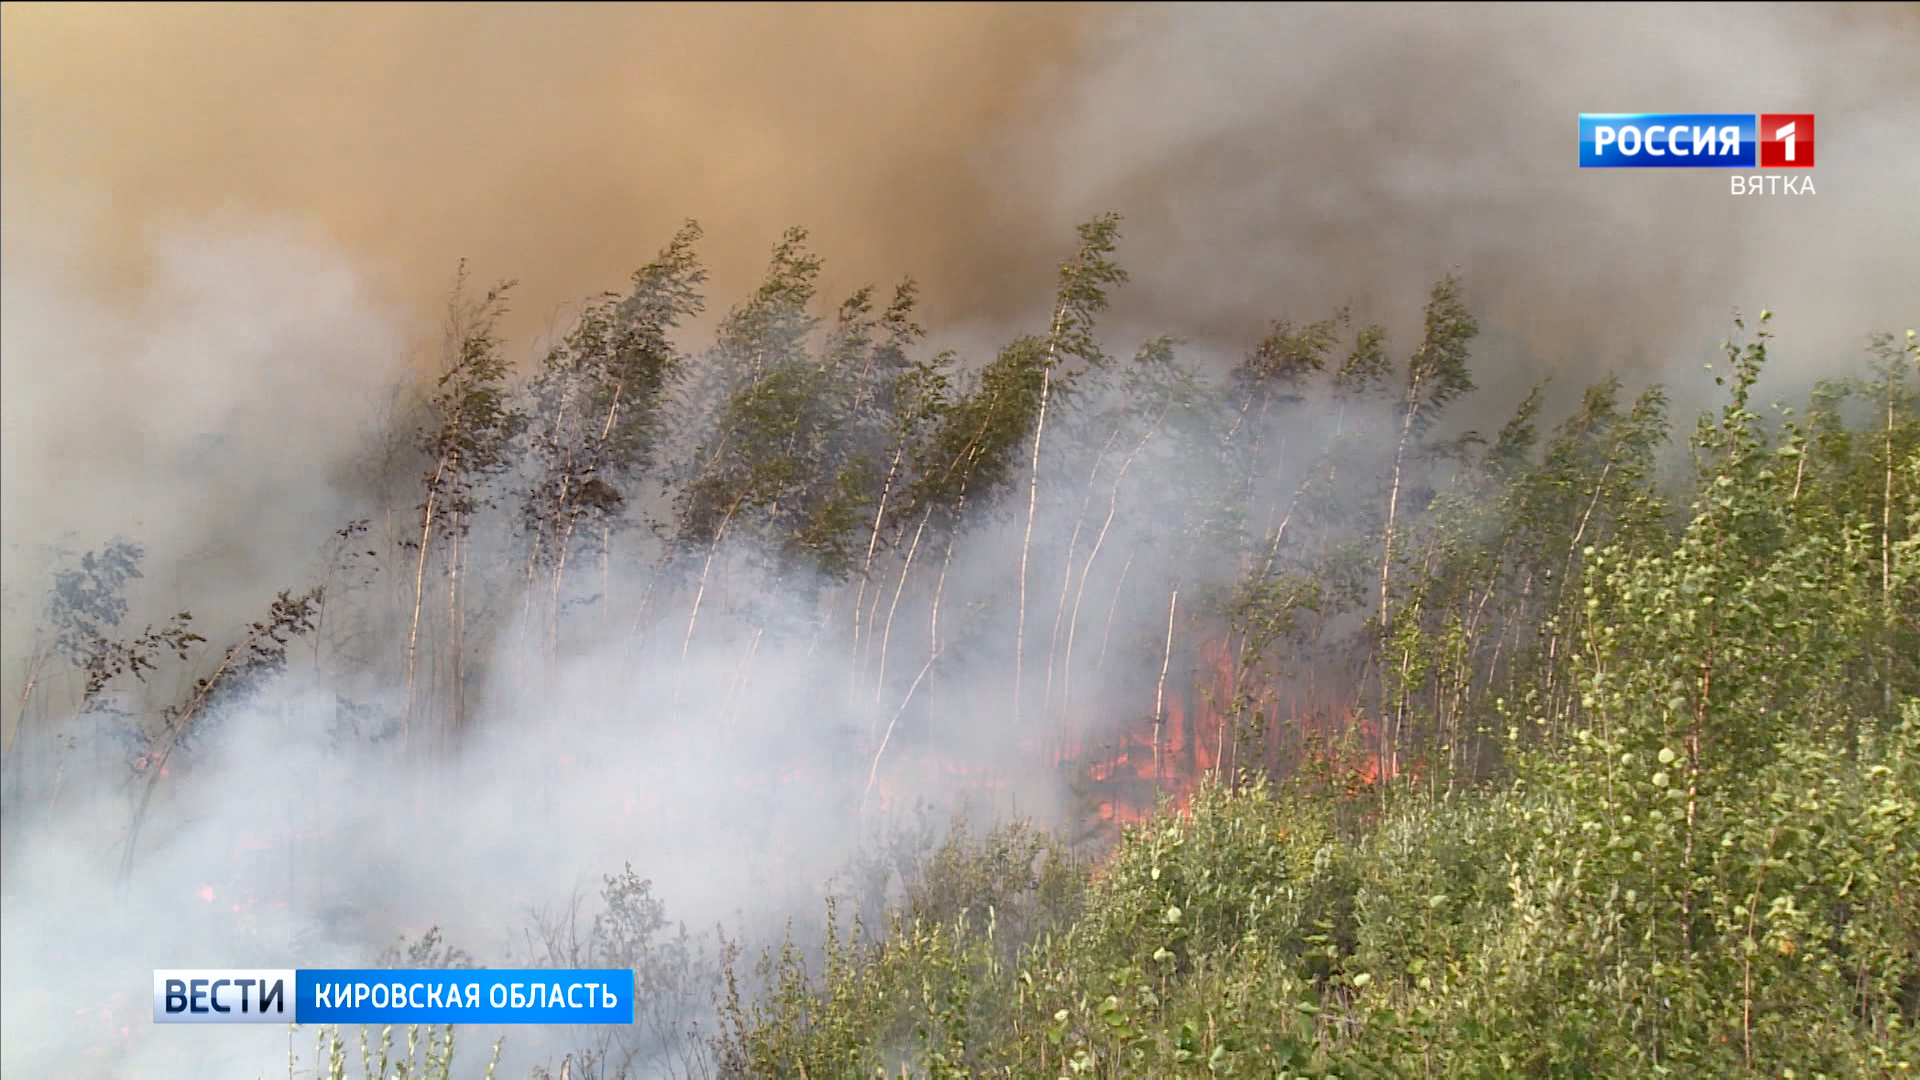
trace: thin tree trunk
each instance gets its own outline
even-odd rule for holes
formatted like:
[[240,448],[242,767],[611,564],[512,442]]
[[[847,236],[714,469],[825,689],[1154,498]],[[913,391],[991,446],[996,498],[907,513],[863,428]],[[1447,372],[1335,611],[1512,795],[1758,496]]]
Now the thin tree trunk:
[[451,671],[447,736],[450,740],[457,732],[462,721],[464,688],[464,622],[460,608],[461,535],[457,518],[449,531],[448,598],[449,649]]
[[[1083,501],[1076,516],[1074,526],[1065,555],[1061,590],[1056,605],[1056,614],[1049,645],[1047,679],[1043,700],[1042,724],[1046,723],[1053,699],[1053,684],[1060,662],[1062,628],[1067,612],[1067,599],[1073,585],[1075,557],[1078,550],[1078,538],[1084,530],[1086,511],[1093,493],[1093,484],[1108,452],[1120,433],[1117,425],[1097,455],[1084,487]],[[1070,627],[1066,632],[1070,640],[1072,634]]]
[[[577,516],[570,509],[570,500],[573,494],[573,480],[577,474],[575,455],[581,432],[569,419],[578,388],[577,374],[569,373],[564,380],[564,388],[556,400],[555,437],[563,439],[565,448],[560,470],[560,484],[552,510],[555,555],[550,584],[547,588],[548,602],[543,652],[548,679],[557,663],[560,604],[565,569]],[[610,410],[608,421],[609,427],[613,416]]]
[[438,463],[428,487],[428,496],[423,511],[423,523],[416,568],[413,608],[407,650],[406,677],[406,697],[401,734],[403,748],[410,745],[411,722],[414,710],[416,657],[424,590],[424,572],[430,545],[432,527],[438,506],[439,485],[445,473],[447,463],[443,457]]
[[1034,436],[1030,470],[1029,503],[1021,554],[1018,583],[1018,604],[1015,651],[1015,665],[1012,708],[1014,730],[1019,732],[1022,710],[1023,684],[1024,634],[1027,604],[1028,564],[1033,528],[1037,514],[1038,470],[1051,383],[1051,372],[1054,350],[1050,344],[1047,363],[1043,370],[1043,384]]
[[1396,522],[1398,498],[1402,484],[1405,449],[1410,438],[1415,415],[1418,410],[1416,389],[1409,394],[1410,400],[1399,439],[1397,443],[1389,495],[1388,511],[1383,536],[1383,552],[1379,594],[1380,598],[1379,618],[1382,634],[1386,632],[1388,614],[1393,535]]
[[[1696,815],[1701,769],[1701,744],[1705,718],[1710,698],[1715,657],[1710,651],[1704,660],[1700,683],[1700,697],[1690,724],[1686,742],[1688,779],[1682,871],[1687,882],[1681,896],[1683,946],[1690,960],[1693,952],[1691,915],[1693,903],[1692,881]],[[1710,626],[1709,635],[1718,628]]]
[[[1572,565],[1593,513],[1604,491],[1604,485],[1614,462],[1610,456],[1604,465],[1575,534],[1570,542],[1554,604],[1556,609],[1563,603],[1568,591],[1572,586]],[[1547,690],[1550,696],[1554,688],[1551,673],[1557,668],[1552,662],[1559,657],[1558,647],[1561,643],[1561,630],[1557,627],[1549,633],[1547,655],[1549,661]]]
[[1073,582],[1074,557],[1077,552],[1078,537],[1083,530],[1081,520],[1076,522],[1070,537],[1062,579],[1062,586],[1056,605],[1056,614],[1050,639],[1046,681],[1043,693],[1042,726],[1046,725],[1050,718],[1055,675],[1058,668],[1063,623],[1067,612],[1067,598]]
[[611,528],[610,524],[603,524],[601,549],[602,561],[601,628],[604,635],[610,620],[610,536]]
[[[940,608],[946,581],[957,539],[957,533],[950,533],[941,571],[937,581],[931,604],[929,631],[930,648],[936,653],[941,650],[938,631]],[[961,511],[964,507],[964,494],[959,499],[958,506]]]
[[[1742,1007],[1743,1051],[1745,1067],[1750,1074],[1753,1066],[1753,1015],[1752,960],[1757,951],[1755,938],[1758,904],[1766,880],[1765,868],[1767,862],[1763,860],[1747,905],[1748,916],[1742,960],[1743,1003]],[[1777,842],[1778,830],[1770,833],[1765,855],[1767,861],[1771,861]]]
[[1892,371],[1889,370],[1887,381],[1887,426],[1885,430],[1885,475],[1883,493],[1882,551],[1882,573],[1883,603],[1890,605],[1891,596],[1891,499],[1894,473],[1893,440],[1895,417],[1895,388]]
[[[897,449],[886,476],[870,532],[869,544],[863,560],[860,582],[855,596],[853,630],[850,654],[850,698],[857,690],[861,666],[860,652],[862,629],[862,610],[876,552],[880,533],[890,498],[891,490],[905,451],[905,442]],[[865,628],[871,636],[871,624],[869,619]]]
[[[898,721],[924,679],[943,651],[939,636],[939,616],[944,587],[957,539],[957,533],[950,533],[941,571],[937,580],[930,608],[929,633],[929,655],[892,717],[876,750],[861,804],[863,809],[875,782],[878,765]],[[957,503],[956,518],[964,508],[964,494]],[[885,652],[884,646],[882,658],[884,664]]]
[[685,665],[708,583],[711,568],[732,517],[744,500],[742,495],[729,509],[724,516],[707,553],[693,602],[680,656],[673,697],[674,704],[679,703]]
[[658,583],[671,563],[672,557],[672,548],[667,548],[661,552],[651,571],[640,601],[636,608],[636,614],[627,636],[628,655],[631,656],[632,647],[639,634],[649,612]]
[[878,610],[887,590],[877,585],[872,591],[872,599],[867,605],[865,624],[867,628],[863,645],[863,652],[860,658],[859,667],[863,677],[872,667],[872,657],[876,635],[873,629],[879,618]]
[[869,775],[861,800],[862,810],[869,799],[877,777],[877,771],[883,755],[900,718],[913,698],[915,693],[939,654],[937,650],[932,652],[916,676],[899,706],[894,712],[886,728],[884,736],[876,750],[870,766]]
[[1894,407],[1895,387],[1893,371],[1890,367],[1887,377],[1887,425],[1885,433],[1885,475],[1883,493],[1882,546],[1883,637],[1886,643],[1886,665],[1883,677],[1883,709],[1890,715],[1893,709],[1893,654],[1894,624],[1891,588],[1891,506],[1894,471],[1893,440],[1895,413]]
[[522,615],[520,625],[520,645],[515,665],[517,680],[523,688],[528,682],[528,667],[533,650],[532,646],[535,629],[535,597],[541,590],[538,585],[538,562],[544,546],[545,521],[537,521],[529,548],[524,580]]
[[1153,731],[1154,787],[1155,798],[1157,803],[1162,775],[1161,753],[1162,729],[1165,715],[1164,704],[1164,691],[1170,664],[1179,589],[1177,584],[1170,594],[1169,613],[1162,666],[1157,684]]
[[572,521],[568,521],[565,534],[561,538],[557,547],[557,555],[549,589],[549,623],[546,635],[547,668],[550,674],[558,661],[558,643],[564,575],[571,544]]
[[556,514],[555,562],[549,592],[547,643],[547,666],[550,674],[558,661],[558,642],[564,575],[570,553],[572,536],[579,516],[570,511],[567,504],[574,468],[573,451],[569,447]]
[[[1068,626],[1063,672],[1062,713],[1064,720],[1070,707],[1071,682],[1074,647],[1087,580],[1117,514],[1118,492],[1131,465],[1156,432],[1168,410],[1164,409],[1123,462],[1110,491],[1109,509],[1095,540],[1082,567]],[[1101,650],[1104,657],[1105,641]]]
[[[1379,612],[1378,616],[1381,644],[1384,649],[1389,633],[1390,581],[1393,558],[1393,541],[1397,515],[1397,505],[1404,474],[1405,453],[1417,411],[1419,386],[1416,381],[1409,388],[1402,430],[1397,442],[1389,494],[1388,512],[1383,533],[1383,547],[1379,594]],[[1388,739],[1392,737],[1393,719],[1386,714],[1387,668],[1383,662],[1378,670],[1381,693],[1380,738],[1376,753],[1376,761],[1383,801],[1386,797],[1386,773],[1388,766]]]
[[765,625],[756,625],[729,688],[720,714],[724,722],[732,720],[734,703],[738,694],[744,689],[753,660],[763,636]]
[[[601,434],[599,445],[595,448],[594,459],[597,464],[605,461],[605,446],[615,422],[624,388],[624,376],[616,381]],[[603,631],[610,614],[610,525],[603,520],[602,533],[602,559],[603,581],[601,604]]]
[[902,566],[882,634],[878,670],[875,681],[875,702],[878,703],[884,687],[891,631],[910,568],[914,560],[919,544],[932,512],[930,506],[917,527]]
[[1116,582],[1113,598],[1109,606],[1109,612],[1105,620],[1100,651],[1096,661],[1096,673],[1103,671],[1105,657],[1108,651],[1111,631],[1118,605],[1124,589],[1124,582],[1137,552],[1130,550],[1126,561]]
[[4,752],[10,755],[25,724],[29,701],[38,683],[39,676],[50,653],[50,649],[43,645],[34,652],[26,671],[24,684],[19,700],[15,726],[8,735]]
[[1036,421],[1030,467],[1029,504],[1023,539],[1019,572],[1013,697],[1012,710],[1015,731],[1019,729],[1022,709],[1023,685],[1024,637],[1027,603],[1028,567],[1032,533],[1037,514],[1038,471],[1050,394],[1051,376],[1057,357],[1059,338],[1068,311],[1063,299],[1054,312],[1049,328],[1046,358],[1042,370],[1042,389]]

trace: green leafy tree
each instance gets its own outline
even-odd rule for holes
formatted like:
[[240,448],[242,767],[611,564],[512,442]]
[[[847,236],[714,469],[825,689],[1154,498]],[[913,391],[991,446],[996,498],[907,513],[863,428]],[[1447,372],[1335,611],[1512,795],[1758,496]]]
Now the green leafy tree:
[[1021,548],[1014,648],[1013,711],[1017,727],[1022,709],[1029,560],[1037,512],[1041,457],[1049,399],[1057,381],[1065,391],[1079,372],[1104,365],[1107,359],[1092,335],[1097,314],[1108,305],[1106,290],[1127,280],[1126,272],[1110,259],[1117,243],[1119,218],[1110,212],[1079,226],[1081,244],[1073,257],[1060,265],[1057,293],[1050,325],[1044,338],[1023,340],[1009,351],[1026,358],[1038,368],[1040,394],[1033,418],[1026,521]]
[[499,284],[476,300],[465,299],[466,269],[462,263],[449,304],[446,364],[427,403],[426,419],[418,434],[419,446],[429,465],[423,479],[423,500],[419,507],[420,533],[417,541],[412,610],[406,648],[406,704],[402,722],[402,743],[410,739],[416,699],[416,666],[429,555],[438,546],[446,549],[449,605],[449,652],[453,660],[453,720],[457,726],[464,679],[464,619],[459,602],[464,543],[476,513],[491,503],[485,481],[510,469],[513,441],[526,422],[508,393],[506,363],[497,329],[512,282]]
[[671,336],[682,321],[699,313],[704,305],[699,289],[707,277],[693,250],[701,235],[698,225],[688,221],[654,260],[634,273],[628,294],[606,294],[587,305],[562,341],[548,352],[530,387],[527,438],[534,475],[522,506],[523,526],[528,539],[529,600],[533,591],[532,573],[543,568],[548,574],[549,650],[557,650],[562,589],[570,555],[583,534],[598,539],[605,572],[611,531],[624,522],[636,487],[654,463],[667,394],[685,363]]

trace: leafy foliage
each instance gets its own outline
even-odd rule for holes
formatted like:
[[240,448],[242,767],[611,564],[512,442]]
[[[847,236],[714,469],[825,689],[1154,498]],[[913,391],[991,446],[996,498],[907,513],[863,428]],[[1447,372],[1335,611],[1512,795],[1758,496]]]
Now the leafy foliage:
[[[1130,831],[1094,877],[1069,877],[1068,921],[1010,922],[1001,912],[1033,902],[1037,848],[1019,832],[948,841],[948,870],[902,903],[881,936],[830,934],[819,970],[793,945],[766,955],[757,971],[765,994],[749,999],[729,974],[728,1031],[715,1047],[722,1075],[912,1076],[1906,1075],[1920,1062],[1920,685],[1910,664],[1920,532],[1920,443],[1916,443],[1912,344],[1872,381],[1823,386],[1811,425],[1768,428],[1751,404],[1768,345],[1764,323],[1752,343],[1728,347],[1727,406],[1701,421],[1692,443],[1699,474],[1686,520],[1669,532],[1651,482],[1665,399],[1652,390],[1623,411],[1615,383],[1598,385],[1536,457],[1531,398],[1489,452],[1461,509],[1442,511],[1431,542],[1448,550],[1407,588],[1415,603],[1483,605],[1530,572],[1567,582],[1513,610],[1536,644],[1508,670],[1481,659],[1487,621],[1461,642],[1472,683],[1513,687],[1512,669],[1566,691],[1480,699],[1506,768],[1473,784],[1432,785],[1409,773],[1369,794],[1328,788],[1306,769],[1278,788],[1259,775],[1209,787]],[[1266,575],[1248,584],[1238,603],[1272,641],[1321,594],[1309,578]],[[1874,428],[1838,425],[1835,402],[1878,386]]]
[[188,629],[193,617],[189,612],[178,613],[160,627],[149,626],[133,639],[123,640],[110,636],[127,614],[126,586],[143,575],[138,567],[145,554],[139,544],[116,539],[97,552],[83,553],[77,566],[55,572],[45,625],[51,636],[43,648],[81,671],[85,679],[81,697],[82,710],[98,707],[101,693],[120,676],[129,675],[141,680],[157,669],[156,662],[165,652],[184,660],[192,645],[206,640]]
[[475,301],[463,299],[467,271],[463,264],[455,286],[449,328],[448,362],[436,379],[428,407],[429,423],[419,431],[420,448],[431,463],[425,479],[422,513],[430,524],[435,512],[460,519],[482,509],[485,498],[479,481],[504,470],[510,463],[511,441],[526,421],[507,392],[507,366],[497,329],[513,282],[496,285]]
[[532,385],[527,437],[536,475],[521,507],[537,563],[561,565],[578,532],[619,524],[627,499],[625,493],[653,463],[664,398],[685,361],[670,338],[681,322],[704,308],[698,290],[707,277],[693,250],[701,234],[697,225],[689,221],[651,263],[635,272],[628,295],[607,294],[587,306],[563,340],[548,352]]

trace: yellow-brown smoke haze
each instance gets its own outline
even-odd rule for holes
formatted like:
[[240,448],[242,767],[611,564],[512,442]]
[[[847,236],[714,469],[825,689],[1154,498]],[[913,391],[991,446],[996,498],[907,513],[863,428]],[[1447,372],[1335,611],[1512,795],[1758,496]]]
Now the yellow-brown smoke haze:
[[[1033,200],[996,189],[981,156],[1029,91],[1066,63],[1086,8],[1052,5],[7,5],[0,39],[8,200],[7,258],[56,244],[97,282],[125,287],[150,271],[146,229],[232,205],[312,223],[374,273],[383,290],[430,315],[458,258],[470,257],[479,276],[522,279],[522,313],[541,312],[622,281],[688,216],[706,224],[716,297],[750,288],[772,241],[789,224],[810,226],[831,268],[882,279],[913,273],[948,315],[997,305],[1021,275],[1044,286],[1051,252],[1021,221]],[[52,199],[70,202],[57,237],[17,234],[15,211],[42,212]]]
[[[91,285],[121,290],[151,277],[154,231],[224,210],[300,223],[343,252],[374,295],[431,319],[458,258],[470,258],[479,277],[522,280],[515,331],[537,331],[582,295],[617,285],[686,217],[702,220],[719,305],[751,286],[773,238],[793,223],[812,228],[834,290],[911,275],[924,282],[930,320],[1005,323],[1041,294],[1073,221],[1110,208],[1129,217],[1126,259],[1143,283],[1127,299],[1156,329],[1232,342],[1277,315],[1310,316],[1353,299],[1383,315],[1448,267],[1464,269],[1490,324],[1546,363],[1572,340],[1611,336],[1610,356],[1655,371],[1700,318],[1722,328],[1732,305],[1773,305],[1800,319],[1877,320],[1920,294],[1914,200],[1920,79],[1908,58],[1920,42],[1914,6],[1813,9],[1772,6],[1509,7],[1036,5],[8,5],[4,9],[5,256],[76,267]],[[1688,170],[1577,171],[1570,132],[1574,111],[1685,109],[1812,111],[1821,114],[1820,196],[1731,199],[1723,176]]]
[[[808,225],[825,260],[828,296],[910,275],[923,282],[928,325],[975,346],[1032,323],[1075,222],[1109,209],[1126,216],[1121,260],[1134,274],[1105,330],[1116,352],[1146,334],[1179,333],[1217,360],[1245,348],[1272,317],[1314,318],[1350,302],[1361,317],[1386,320],[1404,350],[1428,283],[1460,269],[1484,326],[1471,424],[1488,424],[1547,373],[1562,401],[1605,369],[1672,381],[1681,418],[1713,391],[1700,370],[1737,308],[1781,311],[1779,378],[1802,382],[1856,356],[1868,331],[1905,329],[1920,315],[1920,22],[1913,9],[1738,6],[685,5],[7,5],[0,7],[0,178],[3,182],[5,504],[9,549],[64,534],[83,547],[125,530],[171,550],[203,551],[213,535],[240,537],[220,572],[247,580],[231,560],[323,535],[340,510],[328,473],[362,448],[374,398],[425,350],[456,261],[466,256],[480,280],[517,277],[516,357],[584,295],[620,285],[689,216],[705,224],[715,309],[750,289],[782,228]],[[1692,169],[1578,170],[1575,113],[1630,110],[1809,111],[1819,115],[1818,195],[1730,196],[1726,173]]]

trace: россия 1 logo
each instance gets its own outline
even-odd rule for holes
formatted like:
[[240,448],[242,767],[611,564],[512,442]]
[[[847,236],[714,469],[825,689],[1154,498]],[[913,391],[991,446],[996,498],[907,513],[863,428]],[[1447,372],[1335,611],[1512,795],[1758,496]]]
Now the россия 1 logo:
[[1810,169],[1815,165],[1814,114],[1580,114],[1580,168],[1636,167],[1749,168]]

